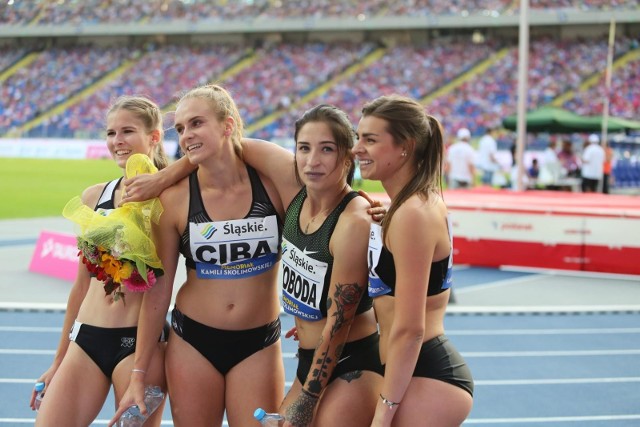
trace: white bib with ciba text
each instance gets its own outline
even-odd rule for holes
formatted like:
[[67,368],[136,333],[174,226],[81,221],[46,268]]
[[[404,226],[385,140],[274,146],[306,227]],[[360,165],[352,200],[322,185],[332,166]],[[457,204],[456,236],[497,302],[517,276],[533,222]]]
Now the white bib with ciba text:
[[231,279],[251,277],[271,269],[277,260],[279,237],[279,231],[276,215],[262,218],[249,218],[225,221],[217,221],[205,223],[189,223],[191,255],[196,265],[196,273],[199,278],[210,279]]

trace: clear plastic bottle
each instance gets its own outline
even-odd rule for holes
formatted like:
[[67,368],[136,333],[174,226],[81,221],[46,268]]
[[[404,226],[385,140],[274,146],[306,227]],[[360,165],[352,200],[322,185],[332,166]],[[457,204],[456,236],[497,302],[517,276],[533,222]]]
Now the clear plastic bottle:
[[257,408],[254,413],[254,418],[260,422],[262,426],[271,427],[278,427],[283,426],[286,418],[278,413],[267,413],[263,408]]
[[39,410],[44,394],[45,383],[43,382],[37,382],[34,388],[36,392],[36,396],[34,404],[36,411]]
[[141,413],[138,406],[134,405],[128,408],[120,417],[115,425],[118,427],[141,427],[146,419],[160,406],[164,398],[164,394],[159,386],[147,386],[145,389],[145,395],[144,402],[147,408],[147,414],[146,416]]

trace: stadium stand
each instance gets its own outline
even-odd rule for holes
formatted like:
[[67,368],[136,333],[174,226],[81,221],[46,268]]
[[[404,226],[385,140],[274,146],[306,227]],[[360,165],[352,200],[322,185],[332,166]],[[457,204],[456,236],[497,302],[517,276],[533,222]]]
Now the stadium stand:
[[[9,1],[0,3],[0,23],[24,25],[47,25],[65,23],[99,24],[103,23],[164,22],[171,20],[195,21],[205,19],[210,20],[288,18],[355,17],[388,16],[423,16],[486,13],[518,13],[518,3],[511,0],[417,0],[389,2],[385,0],[354,1],[350,0],[255,0],[251,1],[203,0],[121,0],[116,2],[109,0],[73,0],[67,1],[37,0],[33,1]],[[615,9],[638,9],[638,0],[530,0],[531,8],[544,10],[551,9],[608,10]]]
[[[41,2],[4,1],[0,7],[0,136],[23,137],[102,138],[102,113],[115,97],[125,93],[148,94],[169,112],[181,91],[206,82],[220,82],[235,95],[250,136],[281,141],[289,139],[293,123],[302,111],[317,103],[334,103],[347,110],[355,124],[362,103],[383,93],[398,92],[424,101],[432,114],[441,119],[449,136],[459,127],[468,127],[476,137],[516,111],[517,29],[518,0],[405,0],[401,1],[301,0],[206,1],[200,0],[74,0]],[[552,103],[586,115],[601,114],[608,25],[603,24],[610,15],[622,20],[615,44],[610,113],[621,118],[638,119],[640,108],[640,37],[638,0],[530,0],[538,21],[531,29],[528,109]],[[634,182],[637,152],[634,148],[620,165],[618,184]],[[563,29],[556,24],[577,21]]]

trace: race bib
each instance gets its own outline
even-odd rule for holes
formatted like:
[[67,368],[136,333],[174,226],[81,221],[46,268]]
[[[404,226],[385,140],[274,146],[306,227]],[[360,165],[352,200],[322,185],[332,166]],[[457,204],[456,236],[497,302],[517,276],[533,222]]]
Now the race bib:
[[113,212],[114,209],[109,209],[99,208],[95,210],[95,212],[104,217],[108,216],[109,215]]
[[320,306],[325,284],[325,277],[328,267],[327,263],[316,260],[308,256],[308,252],[299,249],[283,238],[282,249],[282,269],[283,305],[286,312],[304,320],[315,321],[322,319],[322,314],[320,310]]
[[448,289],[452,286],[453,282],[453,231],[450,217],[448,214],[447,219],[450,243],[450,251],[447,272],[445,278],[443,282],[442,289]]
[[247,218],[238,220],[220,221],[198,224],[190,222],[189,226],[191,255],[196,265],[196,273],[199,278],[210,279],[232,279],[249,277],[259,274],[272,268],[277,260],[279,237],[277,220],[276,216],[270,216],[263,218]]
[[368,252],[368,265],[369,271],[368,292],[370,297],[377,297],[391,292],[391,288],[380,279],[375,271],[378,265],[383,246],[382,233],[382,227],[377,224],[372,224],[370,230],[370,236]]

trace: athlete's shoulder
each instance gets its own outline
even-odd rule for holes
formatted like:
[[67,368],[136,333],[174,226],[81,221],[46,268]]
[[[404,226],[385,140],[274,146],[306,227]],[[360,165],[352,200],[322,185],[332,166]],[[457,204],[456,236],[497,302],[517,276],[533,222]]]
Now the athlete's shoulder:
[[84,204],[88,206],[95,207],[101,195],[105,188],[110,182],[102,182],[104,183],[95,184],[85,189],[81,195],[81,199]]
[[367,210],[371,206],[364,197],[358,196],[350,200],[338,219],[334,233],[337,238],[343,237],[352,243],[358,241],[357,236],[363,236],[363,239],[367,240],[372,219]]
[[371,207],[370,203],[362,196],[358,195],[357,196],[348,201],[340,217],[347,219],[351,221],[361,221],[370,222],[371,218],[367,211]]
[[189,189],[189,175],[188,177],[183,178],[174,184],[168,187],[161,192],[159,196],[160,199],[163,203],[168,202],[172,202],[176,201],[180,199],[184,199],[188,200],[188,197],[184,197],[190,193],[188,193]]
[[440,196],[435,193],[431,193],[428,198],[417,194],[412,196],[399,206],[391,222],[397,224],[402,224],[409,228],[423,224],[430,226],[435,223],[440,223],[441,218],[446,217],[447,211],[446,205]]

